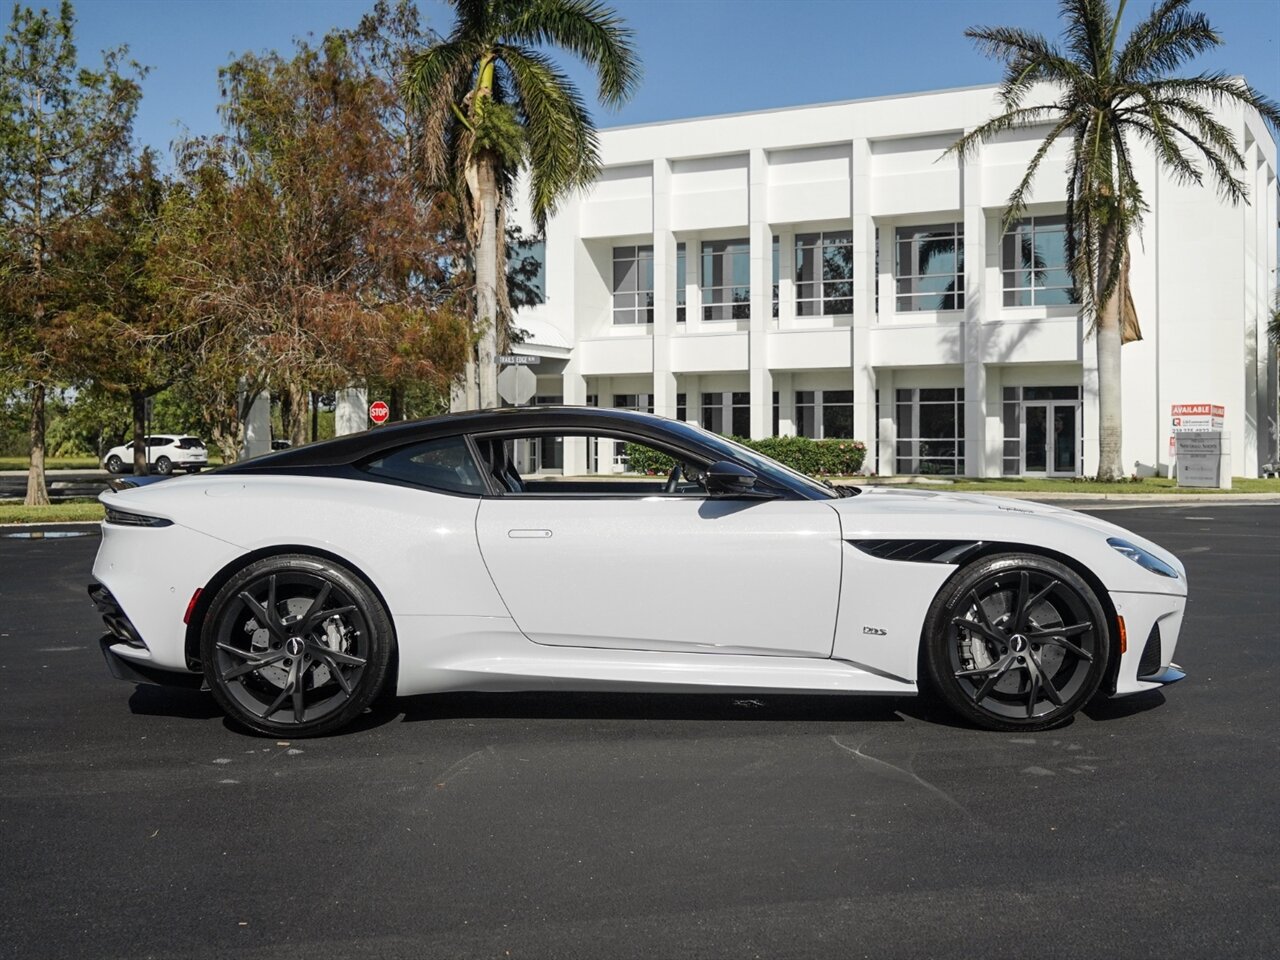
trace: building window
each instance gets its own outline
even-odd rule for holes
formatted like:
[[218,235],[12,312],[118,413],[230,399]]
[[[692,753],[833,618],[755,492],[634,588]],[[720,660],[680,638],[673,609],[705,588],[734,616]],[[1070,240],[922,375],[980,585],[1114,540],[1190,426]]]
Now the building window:
[[964,308],[964,241],[962,224],[950,223],[915,227],[899,227],[896,232],[896,249],[895,272],[897,292],[897,308],[898,312],[957,310]]
[[702,243],[702,264],[701,287],[704,321],[711,321],[750,318],[750,269],[749,242],[745,239],[723,241],[707,241]]
[[[1047,471],[1051,456],[1055,472],[1073,474],[1084,456],[1079,426],[1079,410],[1080,388],[1076,386],[1050,387],[1004,387],[1002,395],[1002,422],[1003,428],[1002,475],[1017,476],[1025,472],[1038,473]],[[1047,445],[1048,435],[1039,432],[1041,425],[1047,426],[1050,421],[1050,410],[1027,412],[1029,407],[1052,408],[1052,420],[1056,425],[1061,419],[1068,428],[1066,436],[1054,435],[1052,450]],[[1072,446],[1080,447],[1073,455]]]
[[896,472],[902,474],[929,474],[960,475],[964,466],[964,388],[897,389],[895,416],[897,436]]
[[795,397],[796,435],[813,439],[851,438],[853,434],[853,392],[849,390],[824,390],[820,391],[797,391]]
[[1003,304],[1007,307],[1059,305],[1070,305],[1078,302],[1066,255],[1066,231],[1065,216],[1028,218],[1016,222],[1002,240]]
[[780,260],[780,238],[775,235],[772,241],[772,318],[777,319],[779,315]]
[[853,311],[853,262],[851,231],[827,231],[819,233],[797,234],[795,248],[796,316],[823,316],[850,315]]
[[704,429],[723,435],[746,437],[750,437],[750,392],[702,393],[702,425]]
[[687,415],[687,395],[684,393],[677,393],[676,402],[676,419],[682,422],[686,422],[688,418]]
[[652,395],[630,395],[614,394],[612,408],[617,409],[640,411],[650,413],[654,411]]
[[686,296],[687,274],[686,245],[682,242],[677,244],[676,261],[676,323],[682,323],[686,321]]
[[526,238],[517,231],[512,231],[509,237],[510,242],[507,248],[507,272],[510,302],[513,308],[537,305],[545,302],[545,242],[537,238]]
[[654,296],[653,245],[613,247],[613,324],[644,324],[653,322]]

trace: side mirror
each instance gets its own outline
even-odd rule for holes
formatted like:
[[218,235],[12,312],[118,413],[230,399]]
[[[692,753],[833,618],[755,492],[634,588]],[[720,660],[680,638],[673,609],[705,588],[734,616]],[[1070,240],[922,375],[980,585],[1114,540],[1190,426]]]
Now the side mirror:
[[706,469],[705,481],[708,492],[716,496],[749,495],[754,492],[757,476],[752,470],[734,462],[721,460],[713,463]]

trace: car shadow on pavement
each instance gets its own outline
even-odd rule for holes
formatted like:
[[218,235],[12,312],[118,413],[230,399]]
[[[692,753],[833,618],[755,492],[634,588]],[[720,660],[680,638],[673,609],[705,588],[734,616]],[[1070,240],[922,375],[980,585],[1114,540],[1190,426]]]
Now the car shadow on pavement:
[[519,693],[446,693],[400,698],[389,705],[400,713],[404,722],[467,718],[508,719],[580,719],[748,721],[853,721],[902,722],[901,713],[910,708],[906,698],[817,695],[782,695],[739,693],[623,693],[523,692]]
[[147,716],[162,716],[180,719],[207,720],[223,716],[223,712],[208,692],[195,689],[144,684],[138,684],[129,699],[128,704],[132,714]]
[[1089,719],[1098,722],[1103,722],[1121,719],[1161,707],[1166,703],[1167,699],[1162,691],[1157,689],[1134,694],[1116,699],[1108,699],[1096,698],[1081,710]]

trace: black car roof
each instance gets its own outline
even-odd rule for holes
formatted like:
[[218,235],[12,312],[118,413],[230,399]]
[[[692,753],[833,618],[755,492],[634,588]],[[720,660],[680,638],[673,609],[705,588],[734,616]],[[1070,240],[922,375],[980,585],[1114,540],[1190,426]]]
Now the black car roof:
[[303,472],[307,469],[347,465],[367,459],[383,451],[434,438],[509,430],[574,429],[619,429],[638,436],[697,450],[702,448],[685,425],[668,419],[637,411],[581,406],[531,406],[445,414],[420,420],[399,422],[353,434],[273,452],[222,467],[220,473],[263,472]]

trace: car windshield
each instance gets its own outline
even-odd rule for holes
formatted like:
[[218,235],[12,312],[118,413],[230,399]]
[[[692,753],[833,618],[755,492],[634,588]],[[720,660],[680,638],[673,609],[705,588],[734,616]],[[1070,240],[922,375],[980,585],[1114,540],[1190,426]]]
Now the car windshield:
[[733,459],[750,466],[767,479],[772,479],[785,487],[799,484],[807,490],[821,498],[838,498],[841,494],[833,488],[725,437],[709,431],[693,423],[677,422],[678,426],[695,433],[702,444],[723,453],[727,459]]

